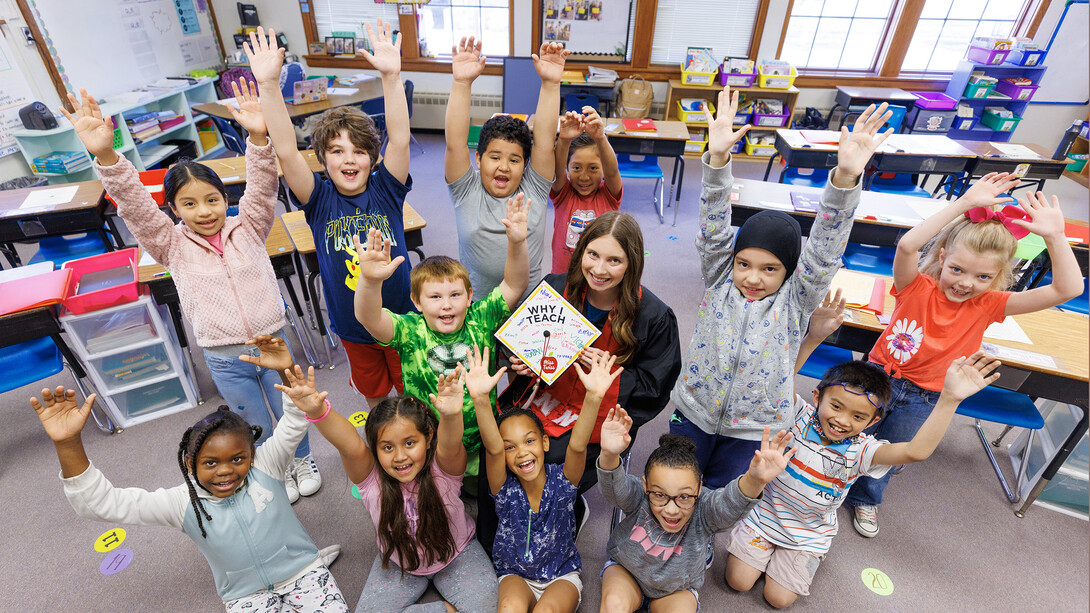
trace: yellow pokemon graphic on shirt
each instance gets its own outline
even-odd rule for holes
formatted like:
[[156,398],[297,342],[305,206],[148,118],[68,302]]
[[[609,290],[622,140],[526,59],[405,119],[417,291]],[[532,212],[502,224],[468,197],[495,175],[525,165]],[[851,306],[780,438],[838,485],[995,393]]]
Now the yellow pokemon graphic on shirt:
[[325,234],[325,245],[329,252],[340,252],[345,258],[345,264],[346,274],[344,283],[349,290],[354,292],[358,283],[360,272],[359,268],[360,260],[354,246],[353,237],[360,236],[362,240],[371,228],[378,229],[382,234],[384,240],[389,240],[392,247],[398,246],[397,240],[394,236],[387,216],[383,214],[373,214],[359,213],[359,214],[332,219],[327,222]]

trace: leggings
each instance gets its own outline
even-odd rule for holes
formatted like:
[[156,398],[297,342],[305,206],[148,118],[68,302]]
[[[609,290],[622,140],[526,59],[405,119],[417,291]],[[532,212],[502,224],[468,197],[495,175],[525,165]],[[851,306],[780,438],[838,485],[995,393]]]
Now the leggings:
[[466,547],[442,569],[431,575],[402,574],[400,569],[392,561],[386,570],[382,569],[381,556],[377,554],[356,608],[356,613],[388,613],[401,611],[419,613],[446,613],[445,605],[441,601],[419,604],[415,604],[432,581],[445,601],[453,605],[461,613],[494,613],[498,605],[498,581],[493,567],[477,540],[470,540]]
[[324,565],[309,572],[291,584],[278,589],[262,590],[248,596],[229,601],[224,603],[228,613],[279,613],[283,611],[316,613],[348,611],[347,605],[333,577]]

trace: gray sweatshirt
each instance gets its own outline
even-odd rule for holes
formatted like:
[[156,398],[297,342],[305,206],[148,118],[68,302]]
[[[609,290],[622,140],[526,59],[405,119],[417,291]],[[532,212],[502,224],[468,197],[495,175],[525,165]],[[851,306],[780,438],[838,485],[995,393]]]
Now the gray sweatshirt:
[[760,499],[750,499],[740,492],[737,479],[718,489],[702,488],[689,520],[679,533],[667,533],[653,514],[640,478],[626,474],[622,466],[608,472],[596,464],[600,490],[606,500],[624,512],[625,516],[610,536],[607,547],[610,559],[621,564],[635,579],[646,597],[661,598],[681,590],[701,588],[704,581],[708,547],[717,532],[729,530],[755,506]]
[[686,418],[706,433],[760,441],[764,425],[771,425],[773,433],[788,426],[794,415],[794,365],[811,313],[820,305],[839,267],[860,197],[860,183],[850,189],[836,188],[830,179],[821,198],[818,212],[796,268],[776,293],[756,301],[747,300],[732,283],[734,235],[729,196],[733,181],[730,163],[719,169],[709,166],[709,153],[702,158],[703,173],[700,212],[700,230],[696,240],[706,291],[698,310],[696,326],[689,348],[687,361],[670,396],[675,406]]

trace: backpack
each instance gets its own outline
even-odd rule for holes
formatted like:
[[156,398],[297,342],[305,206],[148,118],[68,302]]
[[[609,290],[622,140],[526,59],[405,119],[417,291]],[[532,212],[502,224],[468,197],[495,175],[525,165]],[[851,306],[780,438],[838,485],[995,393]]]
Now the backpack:
[[618,116],[622,118],[648,118],[650,114],[653,98],[652,86],[640,76],[636,75],[621,82],[616,105]]

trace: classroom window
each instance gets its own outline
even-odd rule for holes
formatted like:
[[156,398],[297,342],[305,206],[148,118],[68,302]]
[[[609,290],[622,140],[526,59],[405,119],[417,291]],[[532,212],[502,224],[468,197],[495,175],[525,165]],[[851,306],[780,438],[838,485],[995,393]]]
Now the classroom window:
[[926,0],[902,66],[902,72],[951,72],[964,57],[973,36],[1011,36],[1025,7],[1026,0]]
[[432,0],[429,4],[417,6],[420,53],[422,57],[450,57],[452,47],[464,36],[474,36],[482,41],[482,52],[485,56],[500,57],[508,55],[510,36],[509,18],[510,8],[508,0]]
[[799,0],[793,3],[780,57],[800,69],[851,70],[871,71],[875,69],[881,47],[893,13],[893,0]]
[[371,0],[312,0],[315,23],[321,41],[335,32],[353,31],[357,37],[367,38],[362,24],[369,23],[374,27],[379,18],[393,24],[393,29],[398,29],[398,16],[396,4],[378,4]]
[[704,0],[658,0],[654,26],[654,34],[650,58],[651,63],[658,63],[678,65],[684,61],[687,47],[710,47],[717,58],[729,56],[748,56],[756,18],[761,2],[757,0],[718,0],[713,10],[709,10],[709,3]]

